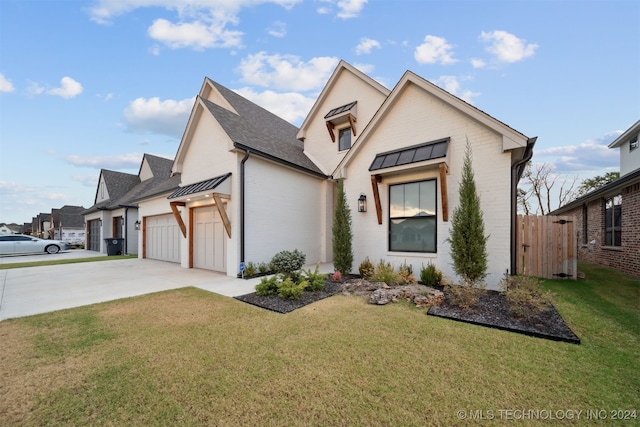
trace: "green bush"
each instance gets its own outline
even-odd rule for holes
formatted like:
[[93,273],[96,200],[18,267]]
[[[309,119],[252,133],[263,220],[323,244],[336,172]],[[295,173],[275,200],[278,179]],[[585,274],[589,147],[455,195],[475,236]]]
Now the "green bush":
[[423,284],[427,286],[437,286],[441,284],[442,278],[442,272],[437,269],[432,263],[429,263],[427,267],[422,266],[420,273],[420,279]]
[[544,292],[540,290],[539,281],[536,277],[524,275],[508,276],[500,282],[501,289],[504,293],[511,312],[517,317],[526,318],[539,314],[548,309],[551,305],[552,294],[548,291]]
[[307,255],[296,249],[293,251],[282,251],[278,253],[272,258],[271,263],[273,266],[273,271],[284,274],[290,277],[292,273],[300,269],[304,265]]
[[262,296],[270,295],[274,294],[278,292],[278,279],[277,274],[269,278],[265,277],[261,279],[260,283],[255,287],[257,295]]
[[256,274],[257,268],[256,264],[252,262],[248,262],[245,266],[244,275],[250,277],[254,276]]
[[305,290],[314,291],[319,291],[324,289],[325,283],[327,278],[327,274],[319,273],[319,262],[316,266],[314,271],[311,271],[311,269],[305,270],[304,275],[306,276],[305,280],[309,283]]
[[353,262],[352,231],[351,227],[352,223],[350,210],[347,202],[342,180],[338,180],[337,183],[338,194],[334,214],[334,222],[332,228],[332,232],[333,240],[332,244],[333,252],[333,261],[335,269],[343,275],[350,274]]
[[297,299],[301,297],[304,291],[308,284],[308,281],[303,281],[298,284],[293,281],[289,276],[286,279],[277,284],[278,293],[279,297],[283,299]]
[[366,257],[364,261],[363,260],[359,267],[359,272],[362,278],[368,280],[374,275],[375,269],[375,268],[373,264],[369,259],[369,257]]
[[258,264],[258,270],[261,274],[265,274],[269,272],[270,270],[269,264],[262,262]]
[[381,259],[376,267],[373,275],[371,278],[372,281],[377,282],[383,282],[391,286],[397,285],[400,281],[400,276],[395,270],[392,264]]

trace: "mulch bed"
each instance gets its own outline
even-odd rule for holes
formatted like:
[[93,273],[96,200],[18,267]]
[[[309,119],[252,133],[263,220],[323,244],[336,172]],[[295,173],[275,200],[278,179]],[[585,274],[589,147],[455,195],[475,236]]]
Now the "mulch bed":
[[431,306],[427,312],[428,315],[489,327],[557,341],[561,341],[580,345],[580,339],[566,324],[561,316],[553,306],[540,314],[526,319],[515,318],[510,312],[505,296],[495,291],[488,291],[480,299],[475,308],[464,310],[451,305],[446,297],[444,302],[439,306]]
[[300,299],[292,300],[286,300],[281,298],[277,295],[258,296],[255,292],[250,294],[233,297],[236,299],[266,309],[283,314],[288,313],[296,309],[331,296],[341,291],[341,283],[335,283],[328,280],[323,290],[313,292],[305,291]]

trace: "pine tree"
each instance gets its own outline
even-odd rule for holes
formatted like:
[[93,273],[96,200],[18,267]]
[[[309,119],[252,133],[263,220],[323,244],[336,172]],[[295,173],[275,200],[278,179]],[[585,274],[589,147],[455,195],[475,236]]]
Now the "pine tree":
[[333,249],[334,265],[335,269],[345,275],[351,272],[353,260],[352,240],[351,219],[351,213],[347,203],[342,180],[337,181],[338,191],[337,203],[334,214],[333,233]]
[[451,256],[453,260],[454,271],[465,280],[473,284],[478,284],[483,281],[487,274],[487,258],[486,243],[489,237],[484,235],[484,225],[479,196],[477,195],[472,166],[470,142],[467,140],[462,176],[462,181],[459,188],[460,203],[454,210],[452,217],[449,241],[451,245]]

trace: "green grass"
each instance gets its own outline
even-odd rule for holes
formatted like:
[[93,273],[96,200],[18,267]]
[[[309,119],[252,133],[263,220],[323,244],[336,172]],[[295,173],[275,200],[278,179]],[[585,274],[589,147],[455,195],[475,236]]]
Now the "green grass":
[[[543,285],[555,293],[554,303],[568,324],[581,337],[582,345],[551,341],[427,316],[407,302],[375,307],[359,297],[334,296],[283,316],[199,289],[188,288],[19,319],[0,322],[0,342],[5,343],[0,358],[0,419],[6,425],[259,425],[263,426],[390,425],[414,426],[480,424],[480,420],[459,420],[457,411],[494,411],[490,425],[514,425],[514,421],[500,418],[500,410],[640,410],[639,355],[640,279],[585,265],[586,281],[548,281]],[[573,424],[577,421],[546,420],[545,425]],[[541,425],[532,420],[517,425]],[[638,425],[637,419],[619,425]],[[601,420],[591,420],[591,425],[601,425]]]
[[106,261],[125,259],[137,258],[137,255],[124,255],[102,256],[83,258],[52,260],[41,261],[23,262],[0,264],[0,269],[8,269],[29,267],[44,266],[64,264],[70,264],[87,262]]

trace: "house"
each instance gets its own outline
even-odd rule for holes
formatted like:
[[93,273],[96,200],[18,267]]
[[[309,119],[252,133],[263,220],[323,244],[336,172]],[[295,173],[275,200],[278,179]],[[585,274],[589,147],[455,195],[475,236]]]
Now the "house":
[[[493,289],[506,272],[515,273],[516,188],[525,163],[531,158],[535,141],[408,70],[391,91],[343,60],[334,71],[299,129],[206,77],[194,105],[172,167],[172,176],[180,176],[180,187],[166,198],[151,198],[139,203],[143,232],[140,256],[155,259],[169,241],[183,268],[205,268],[235,276],[243,262],[268,262],[277,251],[298,249],[304,252],[309,263],[332,261],[332,225],[337,180],[342,180],[352,214],[354,271],[365,257],[412,265],[415,272],[431,262],[453,279],[448,240],[452,210],[458,203],[458,189],[466,143],[472,146],[475,177],[488,234],[489,272],[488,283]],[[156,227],[168,227],[173,236],[168,240]],[[150,223],[161,218],[163,224]]]
[[54,239],[64,241],[72,245],[85,244],[85,230],[84,219],[82,213],[85,209],[83,206],[76,206],[66,205],[59,209],[52,209],[51,216],[51,226],[54,230]]
[[175,188],[179,178],[170,178],[172,160],[148,154],[144,154],[139,171],[137,175],[102,169],[100,175],[94,201],[94,205],[82,212],[86,226],[86,249],[106,253],[107,245],[105,241],[114,238],[123,239],[123,251],[127,254],[138,254],[138,230],[140,226],[138,219],[138,209],[137,200],[149,194],[154,194],[155,188],[165,186],[169,180]]
[[640,149],[639,145],[640,119],[610,144],[608,148],[619,148],[620,164],[620,175],[618,179],[588,193],[550,213],[550,215],[567,215],[575,217],[575,227],[578,231],[578,258],[587,262],[607,266],[640,277]]
[[39,213],[37,216],[32,218],[32,224],[31,229],[34,236],[45,239],[53,239],[53,234],[51,228],[51,213]]

